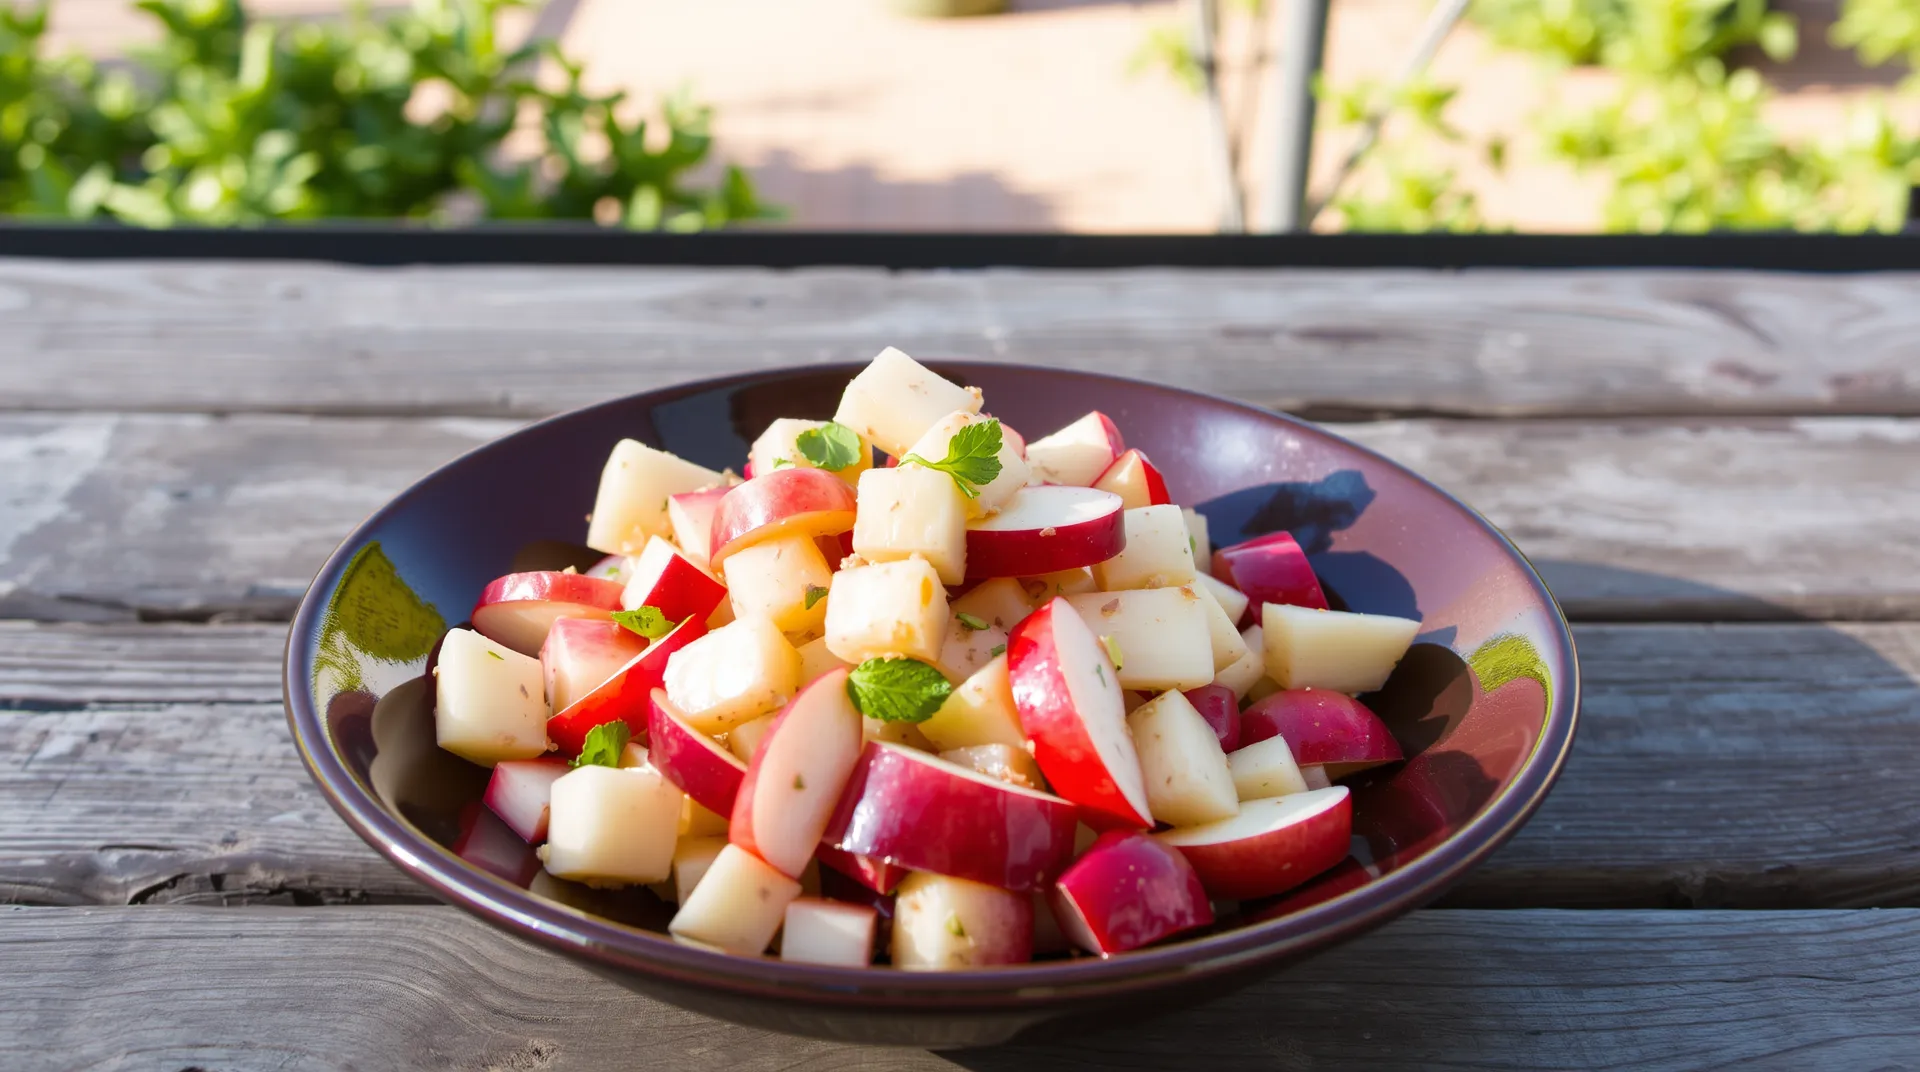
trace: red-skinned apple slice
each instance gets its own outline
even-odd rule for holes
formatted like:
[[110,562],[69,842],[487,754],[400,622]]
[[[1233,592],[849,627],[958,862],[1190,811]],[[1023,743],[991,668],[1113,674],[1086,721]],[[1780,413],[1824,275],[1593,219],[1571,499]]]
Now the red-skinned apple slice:
[[969,523],[966,535],[966,571],[970,580],[1007,576],[1035,576],[1089,566],[1117,556],[1125,545],[1124,504],[1119,496],[1092,488],[1065,486],[1031,486],[1019,489],[998,514]]
[[1299,767],[1324,767],[1328,777],[1336,779],[1375,766],[1404,759],[1403,749],[1383,721],[1360,701],[1344,694],[1320,689],[1296,689],[1277,692],[1258,701],[1241,714],[1241,748],[1275,736],[1283,737]]
[[653,690],[663,686],[667,664],[673,653],[707,633],[704,622],[697,618],[684,621],[672,632],[654,642],[607,680],[550,718],[547,723],[547,735],[562,755],[570,757],[578,754],[589,730],[598,725],[617,720],[626,722],[634,740],[643,740],[648,728]]
[[710,567],[721,571],[726,556],[744,546],[784,533],[804,533],[811,536],[832,536],[853,529],[857,501],[853,487],[829,472],[808,468],[790,468],[759,475],[729,490],[719,503],[714,516],[710,538]]
[[666,540],[653,536],[633,565],[633,572],[623,592],[622,605],[628,610],[648,605],[660,610],[669,621],[677,622],[692,617],[705,620],[727,595],[727,589]]
[[1185,696],[1217,735],[1223,752],[1231,752],[1241,746],[1243,733],[1242,720],[1237,697],[1231,688],[1221,685],[1208,685],[1184,691]]
[[1078,814],[1072,802],[1007,783],[902,745],[870,741],[827,828],[826,843],[843,851],[907,868],[971,880],[1006,889],[1029,891],[1044,889],[1072,859]]
[[1163,476],[1142,451],[1130,449],[1120,455],[1093,483],[1093,487],[1120,495],[1127,510],[1172,503]]
[[1193,867],[1210,897],[1223,900],[1246,900],[1280,894],[1326,871],[1348,855],[1352,828],[1351,798],[1345,786],[1243,802],[1236,816],[1200,826],[1179,828],[1152,836],[1179,850]]
[[557,712],[610,678],[645,649],[648,640],[612,620],[596,618],[561,618],[554,622],[540,651],[547,698],[551,711]]
[[471,802],[461,810],[459,832],[452,846],[454,854],[469,863],[518,886],[527,886],[541,872],[541,862],[531,845],[520,839],[504,821],[478,802]]
[[1064,935],[1083,950],[1105,956],[1145,946],[1181,932],[1211,924],[1214,918],[1208,895],[1193,867],[1180,852],[1141,832],[1105,832],[1056,882],[1049,904]]
[[1077,486],[1089,486],[1127,449],[1116,425],[1100,411],[1093,411],[1056,432],[1027,444],[1027,458],[1035,475],[1049,484]]
[[570,770],[566,761],[556,758],[502,761],[495,766],[482,799],[484,804],[526,842],[536,844],[545,840],[548,821],[551,784]]
[[530,656],[537,656],[554,621],[561,618],[606,618],[620,607],[621,585],[615,581],[573,573],[542,571],[504,575],[487,584],[470,615],[475,631],[514,650]]
[[729,841],[790,876],[799,876],[815,852],[861,754],[863,723],[846,690],[848,670],[831,671],[803,690],[780,712],[757,748],[730,817]]
[[675,541],[685,553],[699,565],[705,566],[709,552],[713,520],[719,504],[732,487],[723,485],[698,491],[671,495],[668,501],[668,517]]
[[1323,590],[1304,552],[1290,533],[1282,531],[1268,534],[1213,552],[1211,571],[1215,578],[1234,587],[1250,598],[1249,612],[1257,617],[1261,604],[1274,603],[1328,610],[1328,603]]
[[1008,651],[1010,684],[1024,733],[1031,739],[1034,757],[1055,793],[1081,806],[1090,826],[1144,828],[1153,826],[1138,757],[1126,721],[1124,702],[1116,675],[1101,644],[1066,600],[1058,597],[1021,621],[1009,636]]
[[689,726],[668,698],[664,688],[652,691],[647,740],[649,762],[696,803],[721,816],[731,815],[748,767],[719,743]]
[[[1016,454],[1025,460],[1027,444],[1024,436],[1008,425],[1003,421],[1001,425],[1001,431],[1004,440],[1012,445]],[[991,414],[983,412],[979,416],[991,418]]]
[[857,883],[873,893],[883,895],[890,894],[908,872],[907,868],[886,861],[847,852],[828,844],[821,844],[816,850],[816,856],[821,866]]

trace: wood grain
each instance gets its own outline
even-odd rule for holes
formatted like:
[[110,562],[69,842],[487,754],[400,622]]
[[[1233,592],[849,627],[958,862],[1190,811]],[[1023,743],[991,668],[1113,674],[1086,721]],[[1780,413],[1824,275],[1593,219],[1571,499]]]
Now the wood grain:
[[29,1072],[92,1068],[453,1068],[556,1071],[640,1066],[681,1070],[978,1070],[1206,1068],[1210,1070],[1421,1069],[1907,1068],[1920,1045],[1920,913],[1518,912],[1419,912],[1267,980],[1199,1007],[1094,1033],[990,1049],[937,1054],[792,1038],[722,1023],[642,997],[447,907],[247,910],[168,908],[0,910],[0,957],[27,968],[0,975],[0,1035],[9,1038],[9,1067]]
[[539,415],[703,375],[832,360],[862,360],[887,344],[921,355],[1061,365],[1131,375],[1311,413],[1516,414],[1920,413],[1920,377],[1911,358],[1920,276],[1826,276],[1723,272],[1194,270],[885,272],[871,269],[737,269],[497,267],[360,268],[312,264],[70,262],[0,259],[0,404],[11,408]]
[[[1920,504],[1920,419],[1806,418],[1729,421],[1393,421],[1342,426],[1350,437],[1401,459],[1479,507],[1530,553],[1571,615],[1604,619],[1901,618],[1920,616],[1920,542],[1910,538]],[[494,419],[321,418],[295,415],[10,415],[0,420],[0,617],[67,619],[204,617],[286,618],[327,553],[356,523],[407,484],[446,460],[516,426]]]
[[[1570,766],[1538,815],[1519,835],[1450,894],[1445,904],[1464,907],[1702,907],[1793,908],[1920,905],[1920,729],[1920,624],[1584,626],[1578,630],[1585,681],[1582,725]],[[332,815],[293,753],[278,700],[279,626],[44,625],[0,622],[0,900],[38,904],[422,901],[424,892],[377,856]]]

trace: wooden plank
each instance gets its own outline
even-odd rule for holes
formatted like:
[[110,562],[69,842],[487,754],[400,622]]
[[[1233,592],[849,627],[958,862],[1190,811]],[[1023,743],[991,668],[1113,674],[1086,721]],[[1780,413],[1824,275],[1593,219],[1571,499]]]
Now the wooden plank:
[[583,267],[426,267],[379,269],[295,263],[70,262],[0,259],[0,405],[21,408],[541,415],[694,377],[810,362],[863,359],[887,344],[918,354],[1050,364],[1114,372],[1319,414],[1920,413],[1920,381],[1910,357],[1920,276],[1810,276],[1733,272],[1191,270],[888,272],[869,269],[798,270]]
[[792,1038],[722,1023],[641,996],[447,907],[237,910],[188,908],[18,909],[0,913],[0,948],[8,962],[35,968],[0,976],[0,1024],[14,1068],[134,1067],[596,1069],[634,1065],[689,1070],[990,1070],[1203,1068],[1220,1072],[1281,1069],[1659,1069],[1713,1067],[1847,1068],[1908,1067],[1920,1043],[1920,911],[1747,913],[1421,911],[1253,986],[1195,1008],[1106,1030],[990,1049],[939,1054]]
[[[1680,423],[1661,421],[1397,421],[1341,426],[1344,434],[1405,461],[1480,507],[1530,553],[1571,615],[1610,619],[1896,618],[1920,615],[1920,544],[1909,537],[1920,507],[1920,419],[1816,418]],[[226,616],[285,619],[328,552],[351,528],[405,485],[453,456],[516,427],[504,420],[167,415],[0,414],[0,617],[71,619]]]
[[[1920,624],[1584,626],[1578,632],[1585,682],[1582,727],[1568,771],[1531,824],[1451,893],[1446,904],[1464,907],[1705,907],[1788,908],[1920,905],[1920,781]],[[287,737],[275,678],[282,630],[264,625],[53,626],[0,622],[0,900],[40,904],[397,901],[425,896],[341,824],[312,786]]]

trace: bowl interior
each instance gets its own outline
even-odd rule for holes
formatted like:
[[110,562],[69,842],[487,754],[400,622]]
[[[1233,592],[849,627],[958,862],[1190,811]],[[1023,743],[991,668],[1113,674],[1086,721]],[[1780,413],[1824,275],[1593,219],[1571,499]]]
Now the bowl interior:
[[[1162,468],[1174,499],[1206,514],[1215,547],[1285,528],[1307,549],[1335,607],[1421,619],[1417,644],[1383,690],[1366,698],[1398,736],[1409,760],[1360,775],[1354,784],[1356,827],[1351,860],[1276,902],[1245,904],[1213,934],[1184,943],[1235,952],[1222,936],[1255,932],[1257,941],[1307,941],[1410,906],[1478,859],[1524,818],[1552,778],[1571,735],[1575,665],[1565,624],[1536,575],[1500,535],[1457,501],[1397,465],[1305,423],[1229,402],[1139,382],[1015,366],[941,363],[943,373],[984,389],[991,412],[1030,437],[1044,434],[1097,407]],[[620,945],[642,957],[720,959],[634,931],[662,931],[673,909],[647,890],[599,891],[546,877],[528,847],[478,803],[487,772],[435,747],[425,661],[445,627],[463,622],[485,582],[507,571],[592,564],[599,556],[579,546],[605,455],[619,437],[635,437],[715,468],[741,466],[749,441],[775,417],[829,417],[852,367],[822,366],[688,386],[607,403],[538,424],[458,459],[410,488],[353,534],[318,577],[295,623],[288,654],[288,695],[296,736],[321,782],[352,824],[392,858],[445,896],[553,941],[555,929],[584,928],[570,940],[581,946]],[[1116,964],[1179,955],[1162,949],[1115,959]],[[760,963],[760,980],[792,967]]]

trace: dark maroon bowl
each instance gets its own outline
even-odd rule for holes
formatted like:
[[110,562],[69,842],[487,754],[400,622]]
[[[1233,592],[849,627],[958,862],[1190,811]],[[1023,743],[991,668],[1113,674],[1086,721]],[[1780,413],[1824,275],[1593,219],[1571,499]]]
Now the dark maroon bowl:
[[1243,905],[1202,936],[1109,959],[1080,958],[949,974],[830,968],[716,954],[674,944],[663,932],[672,909],[644,889],[609,894],[550,879],[519,840],[478,803],[486,772],[435,747],[425,670],[440,632],[461,620],[488,579],[509,571],[597,559],[578,544],[608,449],[631,436],[713,467],[740,466],[750,440],[773,418],[829,416],[854,366],[820,366],[712,380],[612,401],[541,422],[467,454],[423,478],[353,532],[322,568],[293,621],[284,686],[293,735],[319,786],[350,825],[402,869],[446,900],[636,989],[691,1009],[758,1027],[850,1041],[944,1047],[996,1044],[1043,1023],[1091,1022],[1203,1000],[1385,922],[1434,897],[1503,842],[1533,813],[1558,774],[1573,738],[1579,689],[1569,627],[1536,572],[1500,532],[1459,501],[1402,467],[1310,424],[1229,401],[1119,378],[997,364],[942,363],[943,373],[984,390],[992,412],[1025,434],[1040,435],[1098,407],[1162,468],[1174,498],[1207,514],[1216,546],[1285,528],[1308,550],[1336,607],[1421,618],[1424,632],[1385,688],[1367,699],[1395,731],[1409,758],[1356,779],[1353,858],[1288,897]]

